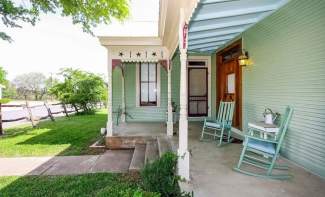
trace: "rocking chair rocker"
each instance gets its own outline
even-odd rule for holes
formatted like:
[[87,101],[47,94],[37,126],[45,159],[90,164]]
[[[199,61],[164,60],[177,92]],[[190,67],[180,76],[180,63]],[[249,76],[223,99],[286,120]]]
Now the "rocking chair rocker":
[[[273,169],[282,170],[288,170],[288,166],[275,164],[279,154],[279,152],[291,119],[293,113],[293,109],[288,106],[286,109],[279,128],[279,132],[274,136],[270,139],[266,139],[259,136],[254,135],[254,131],[262,132],[261,131],[250,129],[249,133],[245,135],[245,138],[243,144],[243,148],[237,165],[233,170],[249,175],[259,177],[277,179],[289,179],[291,176],[287,173],[276,174],[272,173]],[[254,167],[259,168],[266,170],[266,173],[258,173],[245,170],[241,168],[243,162]]]
[[[220,102],[219,108],[216,120],[209,120],[205,119],[204,121],[204,125],[203,126],[200,140],[203,141],[205,135],[213,136],[213,137],[215,141],[218,137],[218,144],[216,145],[220,146],[231,142],[231,129],[233,116],[234,112],[235,102]],[[225,138],[226,142],[223,141]]]

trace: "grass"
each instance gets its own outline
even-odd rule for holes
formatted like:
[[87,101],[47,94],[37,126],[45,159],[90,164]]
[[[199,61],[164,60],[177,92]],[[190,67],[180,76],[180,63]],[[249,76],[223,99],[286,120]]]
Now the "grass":
[[82,155],[92,153],[88,146],[90,145],[99,138],[100,132],[100,128],[105,126],[106,120],[106,110],[101,110],[92,115],[77,115],[66,118],[67,117],[57,118],[55,122],[48,121],[40,122],[37,129],[30,126],[19,127],[7,129],[4,136],[0,138],[0,157],[9,157],[32,156],[41,156],[64,155]]
[[22,197],[20,196],[28,197],[60,196],[74,196],[78,197],[87,196],[94,196],[98,197],[102,196],[113,197],[131,197],[136,196],[135,193],[143,193],[142,197],[153,197],[158,196],[151,193],[145,193],[140,191],[136,180],[122,174],[101,173],[89,174],[74,176],[40,176],[12,177],[0,177],[0,197]]

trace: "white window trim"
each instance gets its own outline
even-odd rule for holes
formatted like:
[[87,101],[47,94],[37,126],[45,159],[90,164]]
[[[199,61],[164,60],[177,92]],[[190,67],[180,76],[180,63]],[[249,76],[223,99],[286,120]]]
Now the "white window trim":
[[[188,61],[194,61],[192,60],[199,61],[205,61],[207,63],[208,73],[208,117],[211,117],[212,110],[211,108],[212,104],[211,93],[212,89],[211,88],[211,56],[188,56]],[[194,120],[195,119],[201,120],[203,118],[201,117],[189,117],[189,118]],[[188,75],[188,62],[187,64],[187,77]],[[194,65],[193,67],[195,67]]]
[[136,83],[135,81],[136,87],[136,106],[138,108],[155,108],[160,107],[161,104],[160,99],[161,92],[160,81],[160,68],[161,66],[158,62],[157,65],[157,105],[155,106],[141,106],[140,103],[140,75],[139,77],[140,69],[140,63],[136,63]]

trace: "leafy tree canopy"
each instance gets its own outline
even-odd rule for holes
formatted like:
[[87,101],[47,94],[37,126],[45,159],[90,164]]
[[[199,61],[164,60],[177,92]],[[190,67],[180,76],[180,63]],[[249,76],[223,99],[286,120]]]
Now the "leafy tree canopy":
[[98,102],[102,101],[106,96],[106,87],[104,81],[101,77],[97,75],[92,73],[70,68],[68,68],[61,70],[63,71],[58,74],[64,78],[63,82],[57,82],[49,91],[54,95],[62,102],[68,104],[72,104],[73,106],[77,106],[81,108],[86,112],[92,111]]
[[[59,13],[63,16],[71,16],[74,24],[81,24],[84,31],[92,34],[91,28],[101,23],[106,24],[110,22],[113,17],[119,20],[125,19],[129,15],[128,0],[22,0],[20,4],[18,0],[0,0],[0,16],[3,24],[8,27],[21,27],[20,22],[25,22],[34,25],[40,18],[40,13]],[[0,31],[0,38],[4,40],[12,41],[11,37],[4,32]]]
[[5,85],[7,84],[7,78],[6,80],[7,74],[7,73],[0,65],[0,84]]
[[13,79],[13,83],[17,89],[18,94],[21,96],[26,96],[31,93],[32,94],[34,95],[36,101],[37,100],[42,99],[42,98],[46,93],[46,77],[44,74],[37,72],[29,72],[31,73],[27,73],[16,76],[14,80]]

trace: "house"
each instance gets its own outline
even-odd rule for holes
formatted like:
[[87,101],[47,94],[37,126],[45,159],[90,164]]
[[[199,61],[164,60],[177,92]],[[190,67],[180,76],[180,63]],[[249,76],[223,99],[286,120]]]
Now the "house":
[[[325,57],[325,2],[321,0],[306,1],[290,0],[176,0],[160,0],[159,35],[155,37],[99,37],[100,43],[107,48],[108,64],[108,107],[107,136],[114,135],[113,125],[117,118],[124,122],[167,122],[166,135],[172,136],[174,128],[172,120],[172,102],[177,103],[179,110],[179,141],[178,154],[183,156],[178,159],[179,174],[186,179],[190,179],[189,171],[190,167],[188,145],[188,122],[202,120],[207,117],[215,119],[218,103],[225,98],[236,101],[233,129],[234,133],[239,135],[246,130],[248,121],[259,119],[266,106],[280,113],[286,105],[291,105],[295,110],[281,153],[285,157],[317,175],[325,178]],[[243,54],[247,55],[252,64],[245,66],[239,65],[238,56]]]

